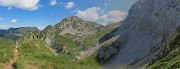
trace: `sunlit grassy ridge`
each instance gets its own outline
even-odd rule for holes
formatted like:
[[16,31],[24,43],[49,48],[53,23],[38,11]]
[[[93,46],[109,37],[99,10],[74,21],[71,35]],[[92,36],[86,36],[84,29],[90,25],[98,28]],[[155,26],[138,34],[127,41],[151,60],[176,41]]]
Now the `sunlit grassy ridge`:
[[13,56],[13,46],[11,46],[14,42],[14,41],[9,39],[3,38],[0,37],[0,69],[2,68],[3,64],[7,62],[8,60],[9,62],[9,58],[10,60]]
[[11,45],[15,42],[13,40],[9,39],[1,38],[0,36],[0,63],[4,63],[8,61],[9,59],[13,57],[13,46]]
[[18,60],[16,61],[15,66],[18,69],[24,69],[28,68],[28,65],[35,66],[33,67],[38,67],[42,69],[47,69],[51,67],[55,68],[56,69],[93,69],[91,68],[96,69],[101,69],[101,66],[97,64],[97,63],[92,57],[88,57],[84,59],[79,61],[79,62],[76,60],[74,60],[74,56],[73,56],[66,54],[55,55],[55,53],[51,51],[51,50],[47,48],[43,41],[42,41],[38,39],[34,40],[31,40],[27,42],[23,43],[25,44],[20,44],[19,50],[20,56]]

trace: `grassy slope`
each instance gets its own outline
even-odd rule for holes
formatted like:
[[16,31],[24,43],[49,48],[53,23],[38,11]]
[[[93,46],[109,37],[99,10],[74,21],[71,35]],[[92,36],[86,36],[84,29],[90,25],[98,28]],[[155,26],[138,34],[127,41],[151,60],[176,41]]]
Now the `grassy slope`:
[[[5,63],[6,62],[13,57],[13,49],[12,51],[13,47],[11,46],[14,42],[14,41],[9,39],[1,38],[0,36],[0,69],[2,67],[2,63]],[[6,54],[6,56],[3,55]]]
[[1,62],[0,64],[0,68],[2,68],[3,64]]
[[[20,56],[18,60],[17,60],[15,64],[17,69],[25,69],[29,66],[27,65],[32,65],[37,66],[42,69],[49,69],[47,68],[52,67],[56,69],[93,69],[91,68],[99,69],[101,68],[96,62],[93,58],[84,58],[86,59],[79,62],[75,61],[74,61],[72,56],[67,54],[56,55],[51,51],[47,48],[45,46],[43,42],[44,41],[38,40],[34,40],[30,41],[25,43],[26,44],[21,44],[19,50]],[[39,48],[36,46],[37,44],[39,47]]]
[[171,49],[171,50],[161,57],[155,62],[146,68],[149,69],[169,69],[180,68],[180,34],[178,35],[171,41],[167,43]]
[[[20,56],[18,60],[17,60],[15,64],[17,69],[23,69],[28,67],[28,65],[32,65],[37,66],[40,68],[44,69],[48,69],[49,67],[53,67],[57,69],[101,69],[102,67],[96,62],[95,58],[95,54],[89,57],[87,57],[79,62],[73,60],[75,55],[71,55],[73,54],[70,52],[76,53],[74,54],[78,53],[79,49],[74,52],[74,50],[69,52],[71,53],[70,54],[62,53],[58,55],[56,55],[51,51],[47,48],[45,46],[44,42],[38,39],[37,40],[33,40],[26,42],[23,43],[25,44],[20,44],[20,46],[19,50]],[[55,38],[61,45],[66,47],[67,48],[63,50],[67,51],[69,49],[76,49],[80,47],[81,46],[85,47],[87,50],[87,47],[93,46],[98,42],[101,37],[107,33],[112,31],[115,27],[114,26],[112,27],[108,26],[110,27],[106,27],[100,31],[97,35],[88,35],[83,37],[79,37],[75,35],[67,34],[65,35],[67,36],[62,36],[58,34],[60,32],[55,31],[56,36],[55,37],[57,38]],[[77,38],[82,39],[86,40],[85,41],[81,43],[75,41],[73,40]],[[36,46],[37,44],[39,47],[39,48]],[[48,27],[50,27],[49,25]],[[25,39],[24,41],[26,41]]]

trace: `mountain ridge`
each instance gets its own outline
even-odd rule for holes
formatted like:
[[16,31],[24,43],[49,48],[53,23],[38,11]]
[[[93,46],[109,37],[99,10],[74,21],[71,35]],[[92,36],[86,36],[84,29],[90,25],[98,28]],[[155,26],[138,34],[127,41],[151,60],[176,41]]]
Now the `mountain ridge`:
[[32,32],[39,31],[37,32],[41,31],[36,27],[21,27],[17,28],[10,28],[6,30],[4,30],[2,31],[1,29],[0,33],[0,37],[9,38],[10,39],[17,40],[18,39],[28,32]]
[[[97,44],[100,38],[107,33],[112,31],[115,28],[119,26],[123,23],[123,21],[115,23],[112,24],[107,26],[103,26],[97,23],[88,21],[85,20],[76,16],[72,16],[65,18],[60,22],[53,26],[52,25],[48,25],[42,32],[44,38],[43,39],[48,46],[51,47],[57,51],[60,49],[65,49],[62,47],[71,48],[69,49],[76,48],[77,51],[82,51],[90,49],[92,47],[98,46],[97,45]],[[66,50],[68,50],[67,48]],[[60,53],[59,51],[58,53]],[[70,42],[67,42],[68,41]]]

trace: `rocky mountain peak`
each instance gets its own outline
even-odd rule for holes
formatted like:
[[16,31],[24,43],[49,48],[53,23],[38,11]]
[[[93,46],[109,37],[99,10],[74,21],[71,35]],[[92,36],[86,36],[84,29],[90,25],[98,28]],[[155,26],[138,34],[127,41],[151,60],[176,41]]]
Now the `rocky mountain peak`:
[[72,17],[68,17],[64,19],[59,23],[54,26],[55,29],[62,30],[58,32],[61,32],[62,35],[68,33],[75,35],[76,34],[80,34],[78,33],[83,34],[93,34],[99,31],[99,27],[100,28],[103,26],[99,24],[94,22],[87,21],[83,19],[76,16],[70,16]]
[[[177,33],[176,29],[179,27],[180,23],[180,1],[178,0],[140,0],[134,4],[129,11],[129,13],[123,24],[114,32],[110,33],[114,36],[111,37],[119,36],[117,40],[112,43],[109,47],[105,48],[101,48],[99,54],[99,58],[109,60],[106,64],[107,66],[109,65],[128,64],[137,63],[142,64],[148,62],[151,58],[155,57],[153,52],[157,51],[157,49],[163,45],[163,43],[170,39],[175,35],[177,34]],[[113,52],[111,50],[109,50],[113,48],[115,49],[113,50],[117,50],[119,51]],[[112,59],[111,61],[112,57],[114,57],[113,60]],[[150,54],[151,52],[151,56]]]
[[82,20],[84,19],[77,17],[79,16],[72,16],[68,17],[62,20],[69,21],[74,21],[78,20]]
[[59,23],[62,25],[73,25],[83,23],[87,22],[81,18],[80,18],[76,16],[71,16],[69,17],[68,17],[64,19]]

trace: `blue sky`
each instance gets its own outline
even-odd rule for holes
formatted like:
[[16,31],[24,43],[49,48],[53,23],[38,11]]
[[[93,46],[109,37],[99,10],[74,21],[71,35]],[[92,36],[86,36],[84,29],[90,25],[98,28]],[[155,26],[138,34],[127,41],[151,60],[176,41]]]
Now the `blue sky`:
[[86,20],[91,21],[97,22],[104,25],[122,20],[127,16],[128,11],[130,8],[137,0],[0,0],[0,29],[6,29],[12,27],[32,26],[36,26],[41,29],[42,29],[48,25],[50,24],[53,25],[59,22],[64,18],[68,17],[69,16],[78,16]]

